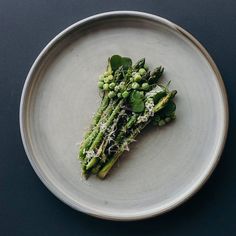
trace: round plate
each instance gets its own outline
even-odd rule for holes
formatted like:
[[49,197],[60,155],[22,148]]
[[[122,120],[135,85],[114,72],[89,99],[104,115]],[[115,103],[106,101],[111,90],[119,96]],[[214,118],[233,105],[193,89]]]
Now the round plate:
[[[93,16],[74,24],[55,37],[42,51],[34,63],[28,75],[23,90],[20,108],[20,121],[21,133],[25,149],[32,166],[45,185],[60,199],[75,209],[101,218],[117,220],[134,220],[150,217],[167,211],[177,206],[199,189],[209,176],[217,163],[223,148],[227,132],[228,118],[228,108],[226,94],[221,77],[214,63],[206,51],[197,40],[180,27],[160,17],[140,12],[121,11],[105,13]],[[158,65],[162,65],[166,68],[163,83],[172,80],[170,87],[179,91],[176,98],[177,110],[177,119],[169,125],[162,128],[154,128],[146,130],[138,137],[138,141],[131,147],[131,151],[125,154],[117,167],[113,169],[108,178],[102,181],[95,177],[91,177],[86,181],[81,178],[80,162],[76,159],[78,147],[75,145],[82,140],[85,129],[89,126],[93,114],[99,105],[100,99],[97,88],[97,78],[104,70],[107,62],[107,58],[114,54],[131,57],[134,62],[144,56],[151,69]]]

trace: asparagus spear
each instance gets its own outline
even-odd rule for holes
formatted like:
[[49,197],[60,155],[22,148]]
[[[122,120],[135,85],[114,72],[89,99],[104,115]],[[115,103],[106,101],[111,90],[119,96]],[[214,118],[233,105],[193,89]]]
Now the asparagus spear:
[[151,74],[149,79],[148,80],[149,84],[156,84],[159,79],[162,75],[164,71],[164,68],[162,66],[158,66],[160,67],[155,68],[153,72]]
[[[134,129],[134,130],[127,139],[125,139],[119,148],[117,152],[106,164],[98,173],[98,177],[101,178],[105,178],[108,173],[113,166],[122,154],[126,149],[127,145],[129,145],[146,125],[150,122],[150,118],[146,123],[142,123],[138,128]],[[174,90],[169,93],[158,102],[154,108],[154,111],[155,113],[159,111],[164,108],[171,99],[175,96],[177,92]]]
[[[115,108],[105,124],[104,129],[100,131],[95,139],[92,144],[90,148],[90,150],[92,150],[96,148],[100,143],[105,133],[105,131],[111,124],[118,113],[121,109],[121,107],[124,102],[124,100],[120,100],[116,107]],[[99,158],[99,157],[96,156],[92,158],[86,166],[86,170],[88,170],[92,168],[97,162]]]
[[[80,148],[79,154],[79,158],[82,159],[85,157],[85,151],[87,151],[91,145],[94,139],[98,134],[100,129],[100,126],[103,120],[107,118],[112,113],[113,107],[112,102],[111,100],[111,104],[106,107],[105,111],[103,111],[103,113],[100,118],[96,125],[96,127],[94,124],[94,128],[90,133],[85,139],[81,145]],[[102,115],[104,119],[101,119]]]
[[145,63],[145,58],[143,58],[139,60],[133,67],[133,69],[137,71],[138,70],[144,67]]
[[136,114],[135,114],[131,116],[128,121],[120,131],[117,136],[116,139],[116,143],[119,143],[117,144],[121,143],[121,142],[125,135],[128,129],[130,129],[135,123],[137,119],[138,115]]
[[135,138],[140,132],[148,123],[144,123],[146,124],[142,124],[139,128],[136,128],[125,140],[121,145],[118,150],[115,154],[105,165],[98,173],[97,176],[102,179],[103,179],[107,176],[108,172],[109,172],[116,162],[126,149],[126,148],[130,143],[134,141]]
[[159,111],[165,107],[170,100],[170,99],[174,98],[174,96],[178,93],[176,92],[178,91],[174,90],[172,91],[165,96],[166,97],[161,98],[161,100],[155,105],[154,109],[154,113],[158,112]]
[[92,133],[93,129],[98,123],[101,118],[102,115],[107,106],[108,106],[109,102],[109,98],[108,96],[104,96],[104,97],[99,108],[95,114],[92,120],[92,123],[88,131],[85,133],[84,138],[85,139]]

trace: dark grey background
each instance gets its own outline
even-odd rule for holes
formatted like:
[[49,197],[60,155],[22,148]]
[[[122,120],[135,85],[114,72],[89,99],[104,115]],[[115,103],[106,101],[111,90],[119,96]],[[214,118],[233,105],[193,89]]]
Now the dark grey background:
[[[6,236],[19,235],[41,236],[48,235],[85,235],[153,235],[166,236],[173,235],[230,236],[236,235],[236,143],[236,100],[236,40],[236,0],[203,0],[171,0],[148,1],[102,0],[9,0],[0,0],[0,127],[1,132],[0,139],[1,147],[0,170],[0,235]],[[169,213],[152,219],[138,222],[113,222],[96,219],[73,210],[61,202],[48,191],[40,181],[29,164],[22,145],[19,131],[18,116],[19,105],[21,92],[25,78],[35,58],[46,44],[57,34],[66,27],[81,19],[94,14],[112,10],[136,10],[148,12],[159,15],[173,21],[189,31],[207,48],[218,66],[224,80],[228,94],[230,110],[230,123],[227,143],[221,160],[213,175],[204,187],[188,202]]]

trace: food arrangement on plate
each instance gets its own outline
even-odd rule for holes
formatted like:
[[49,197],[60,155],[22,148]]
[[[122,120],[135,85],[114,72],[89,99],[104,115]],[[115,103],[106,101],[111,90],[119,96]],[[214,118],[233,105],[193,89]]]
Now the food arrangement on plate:
[[[22,93],[20,108],[20,127],[23,144],[30,162],[38,176],[53,194],[70,206],[75,209],[97,217],[116,220],[134,220],[147,218],[171,210],[182,203],[199,190],[212,173],[222,152],[227,135],[228,121],[228,109],[227,96],[221,76],[213,60],[204,48],[194,37],[179,26],[161,17],[142,12],[126,11],[104,13],[89,17],[73,24],[56,36],[42,51],[33,64],[27,77]],[[127,55],[135,59],[133,64],[131,59],[113,54]],[[82,140],[80,149],[73,144]],[[173,124],[162,127],[175,119],[175,112],[177,117]],[[81,176],[81,172],[86,178],[93,177],[86,181]],[[107,69],[103,69],[109,56]],[[145,57],[147,62],[143,59],[135,63],[140,57]],[[178,89],[178,100],[174,98]],[[105,178],[110,175],[105,182],[99,180]],[[111,169],[119,164],[121,168]],[[96,80],[101,71],[105,72]],[[99,99],[97,94],[101,94],[101,104]],[[130,153],[123,153],[130,148]],[[137,144],[129,145],[136,140]],[[92,119],[92,112],[96,113]],[[171,86],[168,80],[172,80]],[[87,132],[84,136],[85,128]]]
[[152,71],[149,70],[144,58],[140,59],[136,64],[132,65],[132,59],[114,54],[108,61],[107,69],[99,78],[98,86],[102,95],[102,100],[100,105],[92,120],[92,123],[81,144],[78,157],[81,161],[82,173],[87,178],[92,174],[97,175],[99,178],[104,179],[125,150],[129,150],[128,145],[135,141],[137,135],[150,123],[158,126],[162,126],[175,119],[175,112],[176,106],[173,100],[177,92],[176,90],[169,91],[168,85],[162,85],[159,80],[165,69],[161,66],[157,67]]

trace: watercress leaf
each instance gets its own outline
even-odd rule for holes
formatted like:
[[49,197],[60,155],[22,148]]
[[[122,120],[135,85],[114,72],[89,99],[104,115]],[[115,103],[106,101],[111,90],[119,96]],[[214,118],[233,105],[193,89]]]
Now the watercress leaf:
[[133,90],[131,93],[129,101],[129,104],[132,111],[135,112],[139,113],[144,111],[145,106],[144,101],[144,99],[141,93],[138,91]]
[[118,55],[113,55],[110,60],[111,67],[113,71],[117,70],[122,64],[121,60],[122,62],[122,57]]
[[126,70],[131,67],[132,67],[132,60],[130,58],[126,57],[122,57],[121,60],[121,64],[125,70]]
[[164,109],[163,110],[163,114],[164,112],[165,116],[170,116],[176,109],[176,105],[171,99],[171,102],[170,100]]
[[154,125],[158,125],[159,121],[161,120],[161,116],[159,114],[155,114],[152,120],[152,122]]
[[174,102],[172,101],[173,100],[169,101],[165,107],[157,114],[163,119],[167,117],[171,117],[175,111],[176,110],[176,106]]

